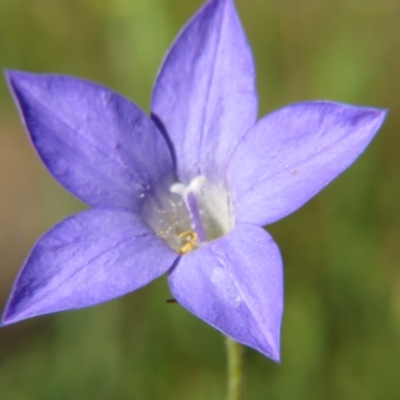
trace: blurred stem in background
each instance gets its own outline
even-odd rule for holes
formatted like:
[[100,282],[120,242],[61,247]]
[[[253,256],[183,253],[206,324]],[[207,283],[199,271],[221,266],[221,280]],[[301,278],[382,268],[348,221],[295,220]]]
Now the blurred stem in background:
[[232,339],[228,337],[226,339],[227,363],[227,387],[228,391],[227,400],[244,400],[243,389],[243,361],[244,347]]

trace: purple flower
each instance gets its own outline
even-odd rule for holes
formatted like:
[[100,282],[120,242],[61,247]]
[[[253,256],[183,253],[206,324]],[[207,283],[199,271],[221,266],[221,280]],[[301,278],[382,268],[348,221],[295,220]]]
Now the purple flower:
[[280,329],[283,306],[283,279],[281,258],[276,244],[262,226],[278,220],[295,211],[350,165],[365,148],[380,126],[386,111],[322,101],[303,102],[285,107],[257,121],[257,100],[252,57],[232,0],[210,0],[187,25],[169,51],[155,83],[150,117],[128,100],[99,85],[71,77],[8,72],[7,77],[24,122],[39,155],[53,176],[70,192],[92,207],[61,222],[41,238],[32,251],[15,284],[2,320],[3,325],[38,315],[90,306],[128,293],[167,273],[172,294],[182,306],[228,336],[257,350],[275,360],[279,360]]

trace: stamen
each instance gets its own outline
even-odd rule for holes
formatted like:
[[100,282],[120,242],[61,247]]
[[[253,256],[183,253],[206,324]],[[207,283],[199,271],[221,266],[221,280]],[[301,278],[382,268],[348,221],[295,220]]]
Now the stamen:
[[178,236],[179,239],[184,239],[185,243],[180,249],[179,252],[182,255],[187,253],[191,251],[196,247],[197,247],[197,235],[195,232],[191,231],[187,231],[180,233]]

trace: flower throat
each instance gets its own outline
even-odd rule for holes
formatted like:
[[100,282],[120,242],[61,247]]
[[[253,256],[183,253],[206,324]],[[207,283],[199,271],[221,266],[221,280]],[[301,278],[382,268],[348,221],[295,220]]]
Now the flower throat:
[[156,232],[161,237],[176,251],[181,254],[185,254],[197,248],[203,244],[218,238],[233,229],[233,219],[227,191],[225,185],[211,183],[201,174],[192,179],[188,185],[178,182],[172,184],[169,188],[169,193],[163,202],[163,207],[153,205],[146,218],[148,223]]

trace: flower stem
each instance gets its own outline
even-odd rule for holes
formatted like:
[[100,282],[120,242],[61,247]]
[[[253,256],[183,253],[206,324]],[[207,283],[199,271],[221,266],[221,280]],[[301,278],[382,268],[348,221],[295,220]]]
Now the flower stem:
[[227,387],[228,391],[227,400],[244,400],[243,389],[243,361],[244,347],[232,339],[228,337],[226,339],[227,361]]

